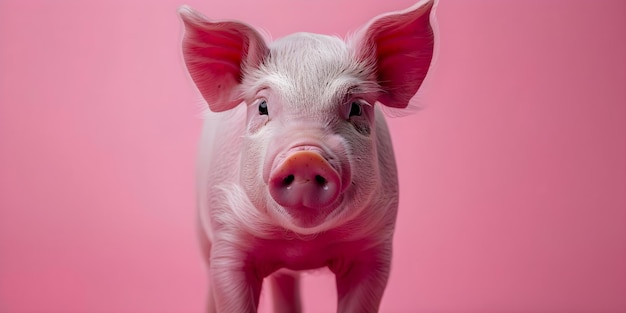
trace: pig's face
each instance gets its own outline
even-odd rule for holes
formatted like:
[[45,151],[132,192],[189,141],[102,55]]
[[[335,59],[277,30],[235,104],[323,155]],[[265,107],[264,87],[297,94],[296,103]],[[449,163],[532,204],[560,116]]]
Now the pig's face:
[[378,181],[378,162],[376,158],[374,106],[379,90],[372,68],[359,61],[356,56],[342,40],[327,36],[307,34],[294,34],[275,42],[270,48],[269,56],[256,68],[246,73],[243,83],[247,108],[247,130],[243,144],[241,177],[244,189],[255,207],[264,211],[282,226],[300,233],[315,232],[330,228],[347,220],[358,213],[374,192]]
[[277,224],[301,234],[310,234],[325,230],[350,220],[364,210],[380,186],[374,104],[397,108],[406,108],[424,80],[432,58],[434,37],[429,21],[432,2],[426,1],[402,12],[386,14],[375,18],[347,43],[337,38],[310,34],[297,34],[286,37],[268,46],[260,34],[248,25],[238,22],[213,22],[185,6],[180,11],[185,27],[183,53],[189,73],[211,110],[217,112],[230,110],[239,105],[247,105],[246,131],[241,149],[240,185],[255,208]]

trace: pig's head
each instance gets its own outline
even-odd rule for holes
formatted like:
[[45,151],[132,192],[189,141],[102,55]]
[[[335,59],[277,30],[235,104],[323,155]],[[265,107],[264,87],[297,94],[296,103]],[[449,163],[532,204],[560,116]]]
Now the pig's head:
[[382,190],[377,149],[375,104],[396,108],[406,108],[424,79],[432,59],[434,39],[429,19],[433,1],[424,1],[404,11],[376,17],[347,42],[335,37],[304,33],[290,35],[268,45],[261,35],[249,26],[238,22],[212,22],[187,7],[180,10],[186,29],[183,44],[183,54],[189,73],[213,112],[227,111],[244,104],[247,108],[246,129],[242,147],[240,181],[251,203],[279,225],[301,234],[311,234],[337,226],[359,215]]

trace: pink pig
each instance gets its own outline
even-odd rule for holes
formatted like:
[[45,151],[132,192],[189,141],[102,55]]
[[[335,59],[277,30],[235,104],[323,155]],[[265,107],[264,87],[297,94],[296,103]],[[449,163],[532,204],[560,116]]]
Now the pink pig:
[[377,312],[389,276],[398,199],[397,171],[389,132],[379,106],[403,109],[407,107],[427,74],[433,53],[434,37],[429,18],[434,1],[425,0],[406,10],[378,16],[346,42],[335,37],[306,33],[297,33],[268,44],[260,34],[248,25],[238,22],[212,22],[186,6],[179,11],[184,23],[183,56],[191,77],[209,106],[202,135],[198,167],[198,199],[200,231],[208,265],[210,284],[208,312],[256,312],[263,279],[270,276],[274,306],[277,312],[301,312],[298,271],[327,267],[335,274],[338,297],[338,312]]

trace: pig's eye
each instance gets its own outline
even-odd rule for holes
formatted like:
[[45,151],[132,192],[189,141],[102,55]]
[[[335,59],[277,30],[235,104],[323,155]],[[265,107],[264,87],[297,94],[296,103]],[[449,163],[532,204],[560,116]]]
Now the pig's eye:
[[351,104],[350,113],[349,112],[349,117],[356,116],[361,116],[362,112],[361,104],[359,102],[355,101],[354,100]]
[[258,105],[259,115],[268,115],[268,111],[267,102],[266,100],[262,100]]

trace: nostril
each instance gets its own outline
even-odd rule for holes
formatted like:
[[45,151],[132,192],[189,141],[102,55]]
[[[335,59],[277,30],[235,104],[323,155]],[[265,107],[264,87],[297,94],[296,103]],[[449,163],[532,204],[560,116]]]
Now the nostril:
[[292,184],[295,179],[294,175],[288,175],[288,176],[284,178],[282,182],[284,186],[288,186]]
[[323,177],[319,175],[316,175],[315,177],[315,181],[321,186],[325,186],[327,184],[327,180]]

